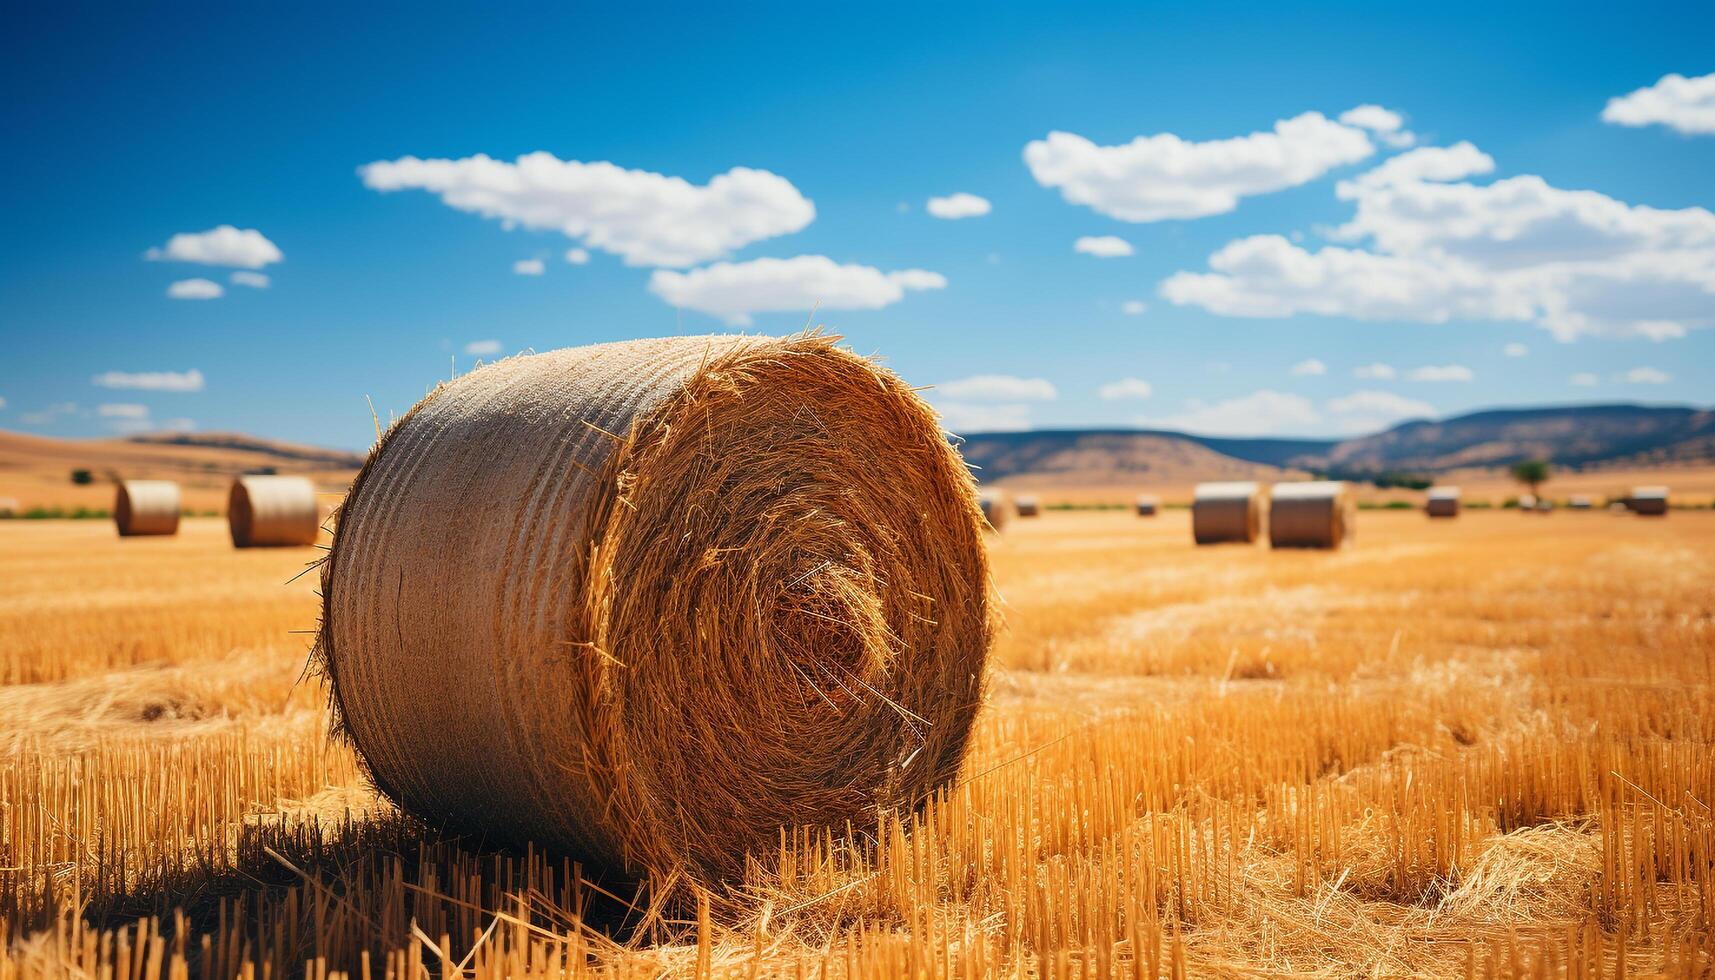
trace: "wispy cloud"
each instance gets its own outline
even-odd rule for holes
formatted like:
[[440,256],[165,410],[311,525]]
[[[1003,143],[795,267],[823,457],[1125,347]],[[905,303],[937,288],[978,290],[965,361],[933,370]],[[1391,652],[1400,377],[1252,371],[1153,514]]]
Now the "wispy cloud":
[[470,342],[464,346],[464,354],[478,356],[486,356],[499,353],[502,349],[502,343],[496,339],[484,339]]
[[1116,236],[1085,236],[1077,239],[1074,244],[1074,250],[1079,253],[1101,258],[1127,257],[1134,254],[1133,246],[1125,240]]
[[1051,401],[1057,399],[1058,391],[1052,383],[1042,378],[1028,378],[999,374],[983,374],[941,383],[934,390],[938,396],[965,401]]
[[1105,400],[1138,400],[1151,398],[1154,389],[1149,382],[1133,377],[1129,377],[1102,385],[1098,390],[1099,397]]
[[1671,375],[1653,367],[1642,366],[1633,368],[1620,375],[1620,380],[1629,384],[1662,385],[1671,382]]
[[954,220],[988,215],[992,209],[991,202],[980,196],[963,192],[958,192],[947,196],[929,198],[925,208],[931,216],[942,219]]
[[138,372],[108,371],[92,377],[91,382],[95,386],[113,389],[128,389],[170,392],[201,392],[205,386],[205,378],[200,370],[191,369],[183,372],[166,371]]
[[1293,365],[1290,370],[1291,374],[1297,376],[1319,376],[1327,374],[1327,366],[1317,358],[1308,358]]
[[193,278],[172,282],[167,289],[167,294],[170,298],[188,300],[208,300],[221,297],[224,293],[223,287],[214,281],[204,278]]
[[1406,376],[1408,380],[1419,382],[1469,382],[1474,380],[1475,376],[1471,368],[1456,364],[1432,365],[1415,368],[1409,371]]
[[809,255],[787,259],[763,258],[740,263],[718,263],[684,272],[658,270],[650,275],[649,290],[672,305],[714,315],[734,326],[748,326],[756,313],[777,312],[807,313],[811,310],[846,310],[879,309],[901,301],[908,292],[944,289],[948,281],[938,273],[917,269],[886,272],[869,266],[837,263],[825,256]]

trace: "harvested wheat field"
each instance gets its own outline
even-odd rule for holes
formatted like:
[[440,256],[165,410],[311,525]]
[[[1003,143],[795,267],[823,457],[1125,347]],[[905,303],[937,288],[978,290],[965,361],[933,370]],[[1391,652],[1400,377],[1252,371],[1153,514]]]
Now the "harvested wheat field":
[[303,673],[319,609],[310,551],[232,550],[224,520],[187,518],[177,536],[119,541],[105,522],[0,522],[0,976],[153,980],[160,977],[733,976],[1709,976],[1715,954],[1715,513],[1678,511],[1664,520],[1567,513],[1546,524],[1479,510],[1436,523],[1415,512],[1362,512],[1355,546],[1336,552],[1194,547],[1186,510],[1144,522],[1129,513],[1048,513],[989,537],[990,559],[1006,612],[970,754],[957,781],[912,812],[834,829],[786,830],[725,889],[603,880],[555,854],[456,840],[398,813],[368,788],[355,753],[330,738],[325,689]]

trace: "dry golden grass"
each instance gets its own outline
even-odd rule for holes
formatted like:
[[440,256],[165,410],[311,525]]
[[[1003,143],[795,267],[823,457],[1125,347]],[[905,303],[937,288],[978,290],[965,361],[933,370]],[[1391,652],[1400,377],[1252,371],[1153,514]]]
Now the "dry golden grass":
[[556,856],[497,853],[400,818],[367,791],[350,752],[326,741],[320,690],[299,673],[317,608],[308,576],[287,587],[307,553],[230,551],[221,521],[188,520],[177,539],[119,542],[105,524],[0,524],[0,978],[75,975],[127,980],[180,976],[656,975],[801,976],[1711,975],[1715,946],[1715,513],[1677,513],[1664,520],[1563,513],[1544,518],[1478,512],[1433,524],[1417,513],[1362,512],[1354,546],[1336,554],[1192,545],[1184,510],[1157,516],[1049,513],[990,540],[1010,625],[996,651],[990,697],[962,780],[916,813],[834,833],[788,832],[732,891],[712,895],[591,881]]

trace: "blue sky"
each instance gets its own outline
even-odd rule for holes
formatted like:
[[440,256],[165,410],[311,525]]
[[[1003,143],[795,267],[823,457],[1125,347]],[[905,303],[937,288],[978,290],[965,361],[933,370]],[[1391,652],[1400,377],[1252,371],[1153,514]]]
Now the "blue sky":
[[[1165,425],[1221,434],[1334,434],[1496,405],[1623,401],[1710,404],[1715,375],[1715,78],[1715,6],[1443,4],[1417,11],[1351,3],[1288,13],[1278,5],[821,5],[480,9],[18,9],[8,30],[0,191],[0,428],[71,437],[194,425],[360,449],[374,436],[366,395],[385,418],[478,357],[669,333],[790,332],[814,318],[931,391],[953,428]],[[938,219],[927,202],[957,194],[983,198],[987,214]]]

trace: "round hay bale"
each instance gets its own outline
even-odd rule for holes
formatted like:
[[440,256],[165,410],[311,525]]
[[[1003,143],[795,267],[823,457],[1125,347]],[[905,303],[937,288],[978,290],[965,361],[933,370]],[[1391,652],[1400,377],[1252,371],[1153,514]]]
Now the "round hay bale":
[[1435,518],[1455,518],[1460,514],[1461,492],[1460,488],[1452,486],[1435,486],[1428,489],[1425,510],[1428,517]]
[[251,475],[236,478],[229,491],[228,514],[230,533],[235,547],[309,546],[315,544],[320,530],[320,520],[314,484],[308,478],[292,476]]
[[979,496],[980,511],[988,527],[996,531],[1002,530],[1013,516],[1014,508],[1011,498],[1004,491],[996,489],[982,490]]
[[1534,495],[1526,494],[1518,498],[1517,505],[1521,512],[1529,514],[1535,512],[1538,501]]
[[1630,497],[1630,507],[1633,512],[1642,516],[1666,516],[1669,508],[1669,489],[1665,486],[1639,486],[1632,489]]
[[1270,493],[1269,527],[1270,545],[1275,548],[1310,548],[1337,549],[1351,537],[1353,501],[1348,485],[1342,481],[1307,481],[1275,484]]
[[1041,508],[1039,498],[1033,495],[1019,495],[1014,500],[1014,505],[1017,516],[1021,518],[1034,518],[1040,516]]
[[1140,517],[1152,517],[1156,515],[1160,507],[1158,498],[1152,495],[1145,494],[1138,496],[1135,502],[1135,512]]
[[318,656],[331,684],[338,727],[359,750],[377,787],[409,812],[452,829],[512,843],[535,842],[614,875],[679,870],[702,882],[738,875],[746,854],[772,849],[780,826],[867,824],[878,807],[908,807],[956,775],[982,694],[983,669],[993,633],[986,554],[973,480],[930,408],[900,379],[818,335],[791,338],[687,337],[607,344],[504,359],[443,384],[405,415],[374,449],[343,504],[322,578],[324,601]]
[[123,537],[175,535],[178,529],[181,510],[179,487],[176,482],[161,480],[123,480],[117,486],[114,516],[119,535]]
[[1591,510],[1594,506],[1594,500],[1590,495],[1584,494],[1574,494],[1569,497],[1568,502],[1569,509],[1576,510]]
[[1261,502],[1257,483],[1251,482],[1213,482],[1199,484],[1195,487],[1192,509],[1192,526],[1196,544],[1201,545],[1230,542],[1254,543],[1260,535],[1262,517]]

